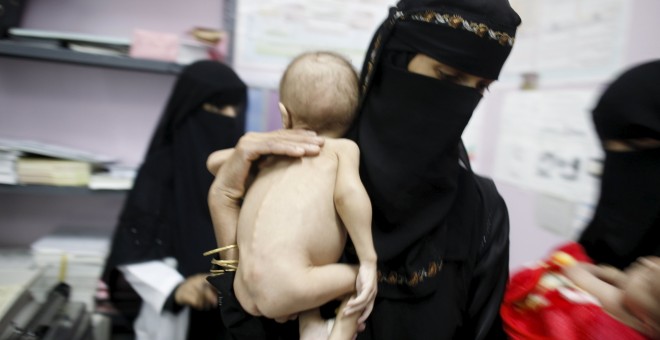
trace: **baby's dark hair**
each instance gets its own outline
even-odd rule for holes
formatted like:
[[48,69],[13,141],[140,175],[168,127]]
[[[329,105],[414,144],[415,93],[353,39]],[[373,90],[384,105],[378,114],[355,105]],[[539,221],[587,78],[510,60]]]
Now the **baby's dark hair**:
[[354,118],[358,102],[358,77],[354,68],[348,60],[339,54],[327,51],[305,52],[294,58],[285,71],[280,83],[280,101],[286,108],[294,124],[319,132],[336,132],[343,134],[350,125]]

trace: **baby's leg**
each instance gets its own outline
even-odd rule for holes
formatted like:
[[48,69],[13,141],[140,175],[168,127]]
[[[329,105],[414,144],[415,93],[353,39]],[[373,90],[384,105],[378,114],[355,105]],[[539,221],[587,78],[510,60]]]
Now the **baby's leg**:
[[345,264],[329,264],[326,265],[308,268],[302,279],[300,297],[302,301],[306,302],[303,310],[319,307],[329,301],[337,299],[354,292],[356,280],[358,272],[358,266]]
[[300,327],[299,331],[300,335],[300,340],[327,340],[329,335],[329,330],[327,325],[327,321],[323,319],[318,308],[310,310],[300,313],[298,318]]
[[328,302],[355,292],[355,285],[358,269],[356,265],[338,264],[328,264],[323,266],[299,268],[290,268],[286,282],[280,282],[277,287],[269,288],[270,297],[264,297],[261,302],[267,302],[260,305],[261,312],[268,317],[285,316],[316,308]]
[[346,296],[342,302],[338,310],[332,330],[328,340],[352,340],[357,331],[358,325],[358,319],[361,313],[354,313],[349,316],[345,316],[344,313],[345,308],[348,301],[351,296]]

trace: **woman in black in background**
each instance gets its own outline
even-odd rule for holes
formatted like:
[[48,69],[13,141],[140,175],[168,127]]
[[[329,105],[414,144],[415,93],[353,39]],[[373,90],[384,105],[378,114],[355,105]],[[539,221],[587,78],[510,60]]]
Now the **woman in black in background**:
[[654,255],[660,257],[660,60],[655,60],[635,66],[623,73],[609,85],[601,97],[592,113],[594,125],[604,148],[605,156],[602,174],[600,198],[593,218],[580,237],[579,242],[585,249],[588,255],[597,263],[608,264],[621,269],[626,268],[639,257]]
[[108,286],[112,302],[131,322],[136,318],[135,331],[138,339],[222,339],[225,331],[220,318],[215,290],[204,280],[210,266],[201,253],[216,246],[207,202],[208,190],[213,178],[206,169],[206,160],[211,151],[233,147],[244,132],[247,87],[232,69],[217,61],[198,61],[184,68],[176,82],[164,112],[155,131],[133,187],[126,200],[114,235],[111,252],[102,277]]

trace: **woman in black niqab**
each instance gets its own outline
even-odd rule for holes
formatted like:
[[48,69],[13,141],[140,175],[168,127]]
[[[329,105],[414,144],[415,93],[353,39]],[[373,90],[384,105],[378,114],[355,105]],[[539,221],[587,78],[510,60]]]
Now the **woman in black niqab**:
[[374,241],[378,256],[379,291],[375,306],[364,332],[357,339],[442,339],[457,338],[474,339],[503,336],[498,311],[508,277],[508,218],[506,206],[491,181],[473,174],[461,142],[461,135],[482,96],[478,89],[410,72],[409,65],[415,56],[422,54],[462,72],[484,79],[496,80],[511,49],[520,19],[506,1],[400,1],[375,35],[362,70],[363,98],[359,117],[349,136],[357,142],[361,151],[361,177],[372,200]]
[[[198,61],[186,67],[178,77],[163,114],[157,126],[134,184],[124,204],[112,243],[112,249],[103,274],[103,280],[108,284],[111,298],[120,310],[124,310],[129,318],[135,317],[138,308],[126,303],[126,284],[117,266],[171,258],[176,260],[176,269],[185,279],[196,274],[207,273],[209,269],[208,259],[202,256],[202,252],[215,247],[215,238],[206,199],[213,177],[206,168],[207,157],[213,151],[233,147],[244,132],[247,87],[232,69],[217,61]],[[208,311],[191,310],[188,339],[219,338],[224,332],[218,310],[214,308]],[[165,306],[175,312],[181,308],[173,300],[174,291]]]
[[593,218],[580,237],[579,241],[584,247],[589,256],[597,262],[611,265],[621,269],[626,268],[639,257],[655,255],[660,257],[660,59],[638,65],[626,71],[611,83],[604,92],[593,111],[593,121],[604,148],[605,156],[602,173],[600,197]]
[[[374,36],[363,65],[361,79],[361,104],[356,121],[347,137],[356,141],[360,148],[361,177],[372,201],[373,211],[372,229],[378,258],[379,286],[374,309],[357,339],[480,339],[505,338],[499,316],[499,309],[508,278],[508,216],[506,207],[492,181],[472,173],[460,136],[482,96],[479,89],[411,72],[411,61],[421,55],[482,80],[495,80],[512,48],[516,29],[521,20],[506,0],[402,0],[393,8]],[[269,153],[282,134],[243,139],[243,153]],[[236,159],[237,168],[248,169],[252,159]],[[349,246],[345,252],[347,261],[357,261]],[[236,327],[249,323],[238,312]],[[243,183],[246,178],[236,177],[234,182]]]

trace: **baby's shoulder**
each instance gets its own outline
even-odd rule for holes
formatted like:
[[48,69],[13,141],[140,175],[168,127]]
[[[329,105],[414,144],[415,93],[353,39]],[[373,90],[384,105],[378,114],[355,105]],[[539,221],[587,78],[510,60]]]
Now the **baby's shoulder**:
[[343,160],[358,160],[360,156],[359,146],[353,141],[349,139],[339,138],[331,139],[327,138],[321,152],[328,155],[332,155],[332,158],[340,162]]
[[359,152],[358,145],[352,140],[344,138],[326,138],[324,148],[327,148],[337,152]]

